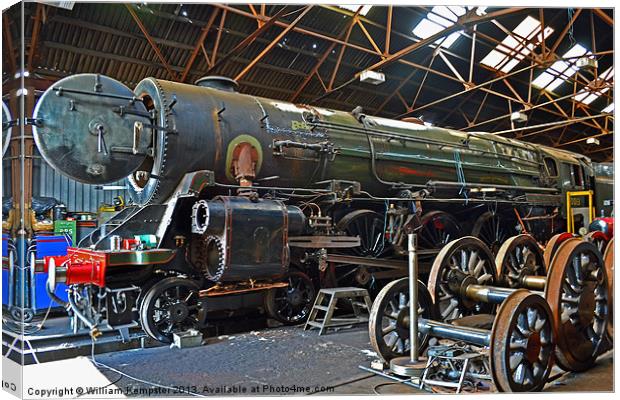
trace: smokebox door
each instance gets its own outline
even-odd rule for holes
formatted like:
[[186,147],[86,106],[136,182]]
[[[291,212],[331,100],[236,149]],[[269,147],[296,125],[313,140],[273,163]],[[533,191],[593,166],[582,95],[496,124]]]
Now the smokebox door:
[[138,168],[146,156],[151,139],[150,118],[145,106],[128,87],[109,77],[96,74],[80,74],[65,78],[55,83],[41,96],[34,113],[35,125],[33,130],[37,146],[44,159],[54,168],[70,178],[89,184],[102,184],[114,182],[127,176]]

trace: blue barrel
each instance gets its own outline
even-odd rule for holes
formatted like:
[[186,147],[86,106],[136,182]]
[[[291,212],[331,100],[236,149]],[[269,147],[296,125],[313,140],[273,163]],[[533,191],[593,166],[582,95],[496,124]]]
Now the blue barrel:
[[[30,304],[34,312],[45,310],[51,305],[52,307],[59,306],[49,296],[46,289],[48,274],[44,264],[44,257],[49,256],[63,256],[67,254],[67,248],[72,246],[71,239],[68,235],[36,235],[29,247],[28,259],[31,285]],[[58,297],[66,301],[67,299],[66,285],[59,283],[56,288],[55,293]]]

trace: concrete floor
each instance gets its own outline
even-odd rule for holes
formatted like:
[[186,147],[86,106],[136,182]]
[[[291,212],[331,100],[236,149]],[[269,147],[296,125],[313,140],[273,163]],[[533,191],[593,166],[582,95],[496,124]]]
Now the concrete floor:
[[[263,395],[304,394],[300,391],[321,394],[377,394],[420,393],[420,391],[359,369],[359,365],[368,366],[375,357],[369,342],[367,331],[364,326],[331,332],[319,337],[316,331],[305,331],[300,327],[279,327],[209,339],[206,346],[183,349],[163,347],[132,350],[95,356],[100,370],[114,385],[142,394],[158,385],[191,391],[203,395],[225,394],[234,389],[232,394],[251,395]],[[595,368],[580,374],[567,374],[555,367],[551,375],[557,378],[546,386],[546,391],[574,392],[579,391],[613,391],[613,353],[609,352],[600,357]],[[151,396],[171,396],[178,394],[168,388],[158,392],[151,392]],[[109,367],[144,381],[139,382],[112,371]],[[333,387],[331,392],[320,391],[326,387]]]

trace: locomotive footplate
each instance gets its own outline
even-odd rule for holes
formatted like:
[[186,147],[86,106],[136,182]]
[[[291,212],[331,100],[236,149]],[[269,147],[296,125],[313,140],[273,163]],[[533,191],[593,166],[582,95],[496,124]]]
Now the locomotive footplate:
[[283,288],[288,286],[288,282],[262,283],[248,282],[246,283],[241,283],[225,285],[217,285],[199,292],[199,297],[213,297],[252,292],[277,288]]
[[313,236],[299,236],[289,237],[289,246],[293,247],[306,248],[349,248],[359,246],[361,242],[360,236],[321,236],[315,235]]

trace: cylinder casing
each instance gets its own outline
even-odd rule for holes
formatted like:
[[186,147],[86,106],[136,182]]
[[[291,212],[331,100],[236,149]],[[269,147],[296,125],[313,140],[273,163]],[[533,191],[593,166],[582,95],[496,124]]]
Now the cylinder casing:
[[271,200],[253,200],[238,196],[221,196],[205,203],[211,214],[203,234],[194,233],[190,249],[190,262],[210,280],[217,282],[241,281],[279,278],[287,274],[290,260],[290,250],[288,244],[288,235],[300,233],[306,223],[303,213],[298,207],[286,205],[279,201]]

